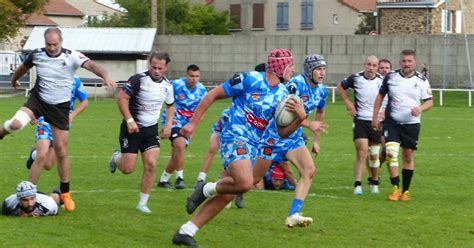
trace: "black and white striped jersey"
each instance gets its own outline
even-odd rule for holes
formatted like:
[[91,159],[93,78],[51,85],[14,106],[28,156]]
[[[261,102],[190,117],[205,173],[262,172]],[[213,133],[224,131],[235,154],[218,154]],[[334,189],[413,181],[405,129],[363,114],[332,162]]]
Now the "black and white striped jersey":
[[[36,204],[33,212],[36,212],[39,216],[43,216],[58,215],[58,205],[52,197],[45,195],[41,193],[36,193]],[[5,199],[2,205],[2,215],[13,216],[20,216],[22,212],[20,207],[20,203],[15,193],[9,196],[9,197]]]

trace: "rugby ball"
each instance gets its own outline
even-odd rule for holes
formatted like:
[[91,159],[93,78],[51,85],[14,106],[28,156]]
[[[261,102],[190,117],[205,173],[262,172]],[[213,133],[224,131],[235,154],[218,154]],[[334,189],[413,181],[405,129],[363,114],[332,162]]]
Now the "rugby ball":
[[290,100],[293,101],[300,101],[300,97],[294,94],[289,94],[291,95],[288,95],[279,102],[275,111],[275,120],[278,126],[284,127],[289,125],[290,124],[295,120],[296,116],[297,115],[293,112],[287,111],[285,107],[286,102]]

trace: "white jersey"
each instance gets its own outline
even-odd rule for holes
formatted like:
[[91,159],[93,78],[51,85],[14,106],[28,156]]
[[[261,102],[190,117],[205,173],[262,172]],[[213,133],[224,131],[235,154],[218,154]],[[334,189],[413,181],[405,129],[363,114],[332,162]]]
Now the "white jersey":
[[411,111],[412,108],[421,106],[420,100],[426,101],[432,98],[432,94],[429,82],[421,73],[415,71],[415,75],[409,78],[405,78],[400,74],[400,70],[392,72],[386,76],[380,89],[380,94],[384,95],[388,94],[388,101],[386,111],[386,119],[390,119],[398,123],[405,124],[409,124],[420,123],[420,119],[421,115],[417,116],[412,116]]
[[172,84],[164,77],[158,81],[151,77],[148,71],[142,73],[136,74],[130,78],[123,88],[123,91],[130,96],[129,109],[138,126],[141,127],[149,127],[157,124],[163,103],[170,105],[174,103],[174,93]]
[[374,79],[367,79],[364,75],[363,71],[352,75],[341,82],[341,86],[346,90],[351,87],[354,91],[355,103],[355,107],[357,111],[356,119],[360,120],[371,121],[374,107],[374,103],[378,94],[383,81],[383,77],[377,73]]
[[[43,216],[58,215],[58,205],[52,197],[45,195],[41,193],[36,193],[36,204],[33,212],[37,213],[39,216]],[[15,216],[19,216],[22,212],[19,201],[15,193],[4,200],[2,207],[2,215]]]
[[81,53],[76,51],[63,48],[58,56],[50,56],[47,52],[45,48],[38,48],[30,53],[23,64],[29,68],[36,66],[37,76],[36,83],[33,90],[39,94],[40,99],[50,104],[58,104],[70,101],[71,93],[74,83],[74,75],[77,69],[90,59]]

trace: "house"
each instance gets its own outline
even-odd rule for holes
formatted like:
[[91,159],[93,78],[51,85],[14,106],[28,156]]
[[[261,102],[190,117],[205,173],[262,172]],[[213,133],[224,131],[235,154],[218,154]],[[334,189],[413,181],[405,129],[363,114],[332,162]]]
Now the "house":
[[207,0],[193,0],[194,3],[212,4],[217,10],[222,11],[226,10],[230,12],[231,16],[237,24],[237,28],[229,31],[235,34],[254,34],[277,35],[353,35],[360,21],[361,13],[375,11],[375,0],[285,0],[221,0],[217,1]]
[[376,6],[378,14],[379,34],[438,34],[447,33],[460,34],[464,32],[462,16],[461,1],[463,1],[464,12],[467,34],[474,34],[474,1],[470,0],[381,0],[377,0]]

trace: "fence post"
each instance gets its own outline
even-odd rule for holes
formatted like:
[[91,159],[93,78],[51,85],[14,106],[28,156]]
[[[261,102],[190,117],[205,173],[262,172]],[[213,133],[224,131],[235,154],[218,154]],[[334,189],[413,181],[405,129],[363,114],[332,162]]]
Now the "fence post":
[[443,106],[443,89],[440,89],[440,106]]

